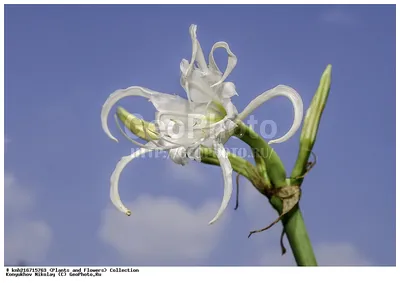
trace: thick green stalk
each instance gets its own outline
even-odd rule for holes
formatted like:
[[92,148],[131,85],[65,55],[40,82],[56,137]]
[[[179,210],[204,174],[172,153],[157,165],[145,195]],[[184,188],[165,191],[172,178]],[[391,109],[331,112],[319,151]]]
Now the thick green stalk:
[[286,172],[282,162],[277,154],[265,141],[262,137],[261,137],[249,127],[240,121],[236,121],[238,127],[236,128],[235,135],[250,146],[254,152],[255,149],[258,154],[264,161],[268,177],[274,188],[280,188],[286,186]]
[[[293,209],[282,218],[282,223],[289,243],[298,266],[316,266],[317,264],[313,250],[304,222],[301,212],[297,204]],[[261,154],[265,163],[267,173],[274,187],[278,189],[288,185],[290,185],[290,183],[286,181],[286,172],[282,162],[277,154],[261,137],[243,123],[238,123],[238,130],[236,136],[243,140],[246,143],[253,149],[257,149]],[[279,214],[281,214],[283,209],[282,202],[278,197],[274,196],[270,198],[270,203]]]
[[295,259],[298,266],[318,266],[316,259],[308,234],[302,214],[298,204],[288,214],[283,217],[282,222],[284,227],[285,233],[292,249],[293,254]]

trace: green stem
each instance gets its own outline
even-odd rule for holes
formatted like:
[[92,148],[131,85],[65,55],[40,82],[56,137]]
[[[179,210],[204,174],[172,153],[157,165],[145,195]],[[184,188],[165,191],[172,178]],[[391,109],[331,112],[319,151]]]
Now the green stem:
[[286,185],[286,172],[282,162],[277,154],[265,141],[262,137],[261,137],[252,129],[240,121],[236,121],[238,127],[236,127],[235,135],[250,146],[253,151],[257,150],[258,154],[264,161],[268,177],[269,177],[270,181],[274,188],[280,188]]
[[[258,191],[262,194],[266,196],[267,194],[267,190],[269,186],[265,179],[261,176],[256,167],[246,160],[234,154],[228,153],[228,158],[231,164],[233,170],[248,179]],[[205,164],[220,166],[220,163],[216,154],[213,149],[207,148],[202,146],[200,151],[201,155],[201,162]]]
[[[300,266],[316,266],[317,264],[313,249],[310,241],[300,209],[297,204],[293,209],[282,218],[282,222],[285,232],[296,262]],[[257,149],[263,158],[266,167],[267,173],[274,188],[281,188],[287,185],[286,174],[283,164],[279,157],[267,143],[257,134],[243,123],[238,123],[238,129],[236,136],[249,145],[252,149]],[[274,196],[270,198],[270,202],[274,209],[280,214],[282,213],[282,201],[277,197]]]
[[308,234],[301,211],[298,204],[288,214],[283,217],[282,222],[284,227],[285,233],[290,244],[294,257],[298,266],[317,266],[317,262],[315,256]]

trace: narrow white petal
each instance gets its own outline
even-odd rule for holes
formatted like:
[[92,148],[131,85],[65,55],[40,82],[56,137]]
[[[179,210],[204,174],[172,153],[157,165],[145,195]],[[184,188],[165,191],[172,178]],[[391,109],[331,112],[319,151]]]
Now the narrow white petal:
[[210,225],[216,222],[221,216],[227,207],[228,204],[231,198],[233,189],[232,184],[232,169],[227,153],[224,148],[222,144],[214,142],[214,150],[216,151],[219,162],[223,173],[224,181],[224,193],[220,208],[219,209],[216,215],[209,223],[209,225]]
[[[184,90],[186,91],[188,99],[189,102],[192,102],[191,94],[189,88],[189,83],[187,79],[183,79],[184,83]],[[194,104],[192,103],[190,103],[190,107],[189,105],[190,110],[193,110],[194,106]]]
[[198,46],[197,42],[196,35],[197,26],[192,24],[189,29],[189,32],[191,36],[192,42],[192,56],[189,65],[186,70],[185,77],[189,76],[194,66],[194,63],[196,59],[197,50]]
[[[186,59],[182,59],[180,65],[181,76],[182,74],[186,74],[187,70],[189,67],[189,63]],[[184,86],[183,84],[182,87]]]
[[225,42],[218,42],[213,45],[213,46],[211,51],[209,55],[209,64],[210,68],[211,68],[222,73],[218,67],[214,59],[213,52],[218,48],[225,48],[228,54],[228,61],[226,69],[223,74],[220,80],[211,87],[218,85],[224,81],[229,75],[237,64],[237,58],[235,54],[230,50],[229,45]]
[[279,85],[263,93],[250,102],[247,106],[238,116],[239,120],[243,120],[251,113],[257,108],[270,99],[277,96],[283,96],[288,98],[292,103],[294,111],[294,120],[292,125],[288,132],[283,136],[277,139],[269,141],[269,144],[276,143],[281,143],[287,140],[294,135],[300,126],[302,121],[303,115],[303,103],[301,97],[293,88],[283,85]]
[[152,151],[151,149],[141,148],[136,151],[130,155],[122,157],[120,161],[118,162],[114,171],[110,179],[111,185],[110,193],[110,197],[112,202],[116,207],[119,210],[129,216],[131,215],[131,211],[125,207],[120,198],[118,188],[119,178],[123,170],[129,162],[130,162],[134,159],[148,152]]
[[191,64],[194,63],[194,59],[197,62],[200,68],[203,72],[207,72],[208,70],[207,64],[205,60],[205,59],[200,43],[197,38],[197,26],[195,25],[191,25],[189,30],[192,41],[193,50],[192,53],[192,60]]
[[205,73],[208,73],[208,68],[203,52],[199,41],[197,39],[197,47],[196,60],[201,71]]
[[130,96],[139,96],[144,97],[149,99],[152,94],[161,94],[158,92],[154,91],[141,87],[134,86],[124,89],[120,89],[112,93],[108,98],[102,107],[101,116],[102,127],[105,133],[113,140],[119,142],[111,133],[108,127],[108,116],[111,109],[120,99]]

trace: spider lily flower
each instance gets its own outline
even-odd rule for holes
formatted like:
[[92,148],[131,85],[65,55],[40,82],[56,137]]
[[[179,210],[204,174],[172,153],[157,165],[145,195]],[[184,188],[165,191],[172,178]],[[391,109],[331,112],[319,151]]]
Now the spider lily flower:
[[[223,145],[228,139],[224,136],[230,133],[236,126],[235,121],[247,117],[252,111],[271,98],[280,95],[288,97],[293,103],[295,110],[295,120],[289,132],[279,139],[270,142],[282,142],[288,139],[299,127],[302,117],[302,104],[300,96],[291,88],[284,86],[279,86],[262,94],[250,103],[240,115],[231,101],[231,97],[237,95],[234,83],[225,81],[234,68],[237,62],[237,58],[232,52],[226,42],[218,42],[214,44],[209,55],[209,63],[207,64],[199,42],[196,35],[197,25],[191,25],[189,29],[192,41],[192,57],[190,61],[183,59],[180,65],[181,75],[180,82],[186,93],[188,100],[176,95],[163,93],[142,87],[136,86],[118,90],[111,94],[104,104],[102,109],[101,118],[103,130],[113,141],[118,141],[111,133],[107,124],[108,115],[111,109],[120,99],[130,96],[139,96],[148,99],[156,109],[155,120],[155,127],[148,136],[157,136],[157,139],[146,138],[149,142],[145,144],[129,139],[141,148],[130,155],[121,158],[116,167],[111,177],[111,189],[110,194],[113,204],[121,211],[127,215],[131,215],[131,211],[126,208],[120,199],[118,191],[118,184],[120,175],[127,164],[137,157],[153,150],[166,150],[173,161],[178,164],[185,165],[190,159],[200,161],[199,147],[204,146],[213,148],[217,154],[224,177],[224,194],[219,210],[215,216],[208,224],[212,224],[220,218],[227,206],[232,194],[232,168]],[[214,59],[213,53],[218,48],[224,48],[228,54],[228,63],[224,73],[219,69]]]
[[[232,194],[232,168],[223,145],[219,141],[221,134],[234,128],[236,124],[232,121],[237,115],[237,111],[229,98],[237,94],[233,83],[223,82],[236,64],[236,57],[230,50],[228,44],[221,42],[215,44],[210,54],[210,63],[208,67],[196,36],[196,25],[191,25],[190,32],[193,48],[191,61],[183,60],[180,65],[181,73],[181,83],[187,94],[188,99],[136,86],[118,90],[111,94],[103,106],[101,116],[103,129],[108,136],[115,141],[119,141],[110,133],[107,123],[108,114],[115,103],[126,96],[140,96],[148,99],[156,109],[156,132],[158,139],[150,139],[149,143],[143,144],[130,140],[141,148],[130,155],[122,158],[118,163],[111,177],[111,200],[118,209],[128,215],[132,213],[123,205],[118,192],[118,183],[121,172],[128,163],[139,156],[156,149],[167,150],[171,159],[176,163],[184,165],[191,159],[200,161],[199,147],[202,145],[214,148],[219,159],[224,177],[224,196],[220,207],[216,215],[209,224],[214,223],[220,217],[227,206]],[[215,62],[213,55],[214,49],[223,47],[228,51],[228,66],[224,73],[220,71]]]

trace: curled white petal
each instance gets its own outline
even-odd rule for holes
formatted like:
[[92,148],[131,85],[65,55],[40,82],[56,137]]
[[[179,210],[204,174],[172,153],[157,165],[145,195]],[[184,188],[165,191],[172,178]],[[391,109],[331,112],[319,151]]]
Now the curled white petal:
[[209,223],[209,225],[210,225],[216,222],[221,216],[227,207],[228,204],[231,198],[233,189],[232,184],[232,167],[228,158],[227,151],[226,153],[225,149],[222,144],[215,142],[214,143],[214,150],[216,151],[219,162],[223,173],[224,181],[224,193],[222,201],[219,209],[216,215]]
[[237,58],[235,54],[230,50],[229,45],[225,42],[216,42],[213,46],[209,55],[209,64],[210,68],[211,68],[222,73],[215,62],[213,52],[214,54],[215,49],[220,48],[225,48],[228,54],[228,61],[226,69],[218,82],[212,85],[212,87],[216,86],[222,83],[229,75],[237,64]]
[[113,140],[119,142],[111,133],[108,127],[107,119],[110,111],[113,106],[121,99],[130,96],[140,96],[149,99],[152,94],[161,94],[161,93],[154,91],[141,87],[135,86],[131,87],[117,90],[110,95],[102,107],[101,116],[102,127],[105,133]]
[[129,216],[131,215],[131,211],[125,207],[120,198],[118,188],[119,178],[123,170],[129,162],[130,162],[134,159],[148,152],[152,151],[151,149],[141,148],[136,151],[131,154],[132,155],[122,157],[120,161],[118,162],[114,171],[110,179],[111,185],[110,193],[110,197],[112,202],[116,207],[119,210]]
[[292,125],[288,132],[283,136],[277,139],[269,141],[269,144],[276,143],[280,143],[284,142],[294,135],[300,126],[302,121],[303,115],[303,103],[301,97],[293,88],[283,85],[279,85],[263,93],[250,102],[247,106],[238,116],[239,120],[243,120],[257,108],[270,99],[277,96],[283,96],[288,98],[292,103],[294,111],[294,120]]
[[196,61],[203,72],[207,72],[208,70],[207,64],[199,41],[198,42],[196,31],[197,33],[197,25],[192,24],[189,29],[190,37],[191,35],[192,45],[192,56],[191,61],[189,67],[190,69],[187,74],[189,75],[192,67],[194,66],[194,62]]

